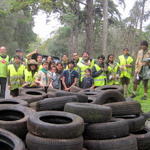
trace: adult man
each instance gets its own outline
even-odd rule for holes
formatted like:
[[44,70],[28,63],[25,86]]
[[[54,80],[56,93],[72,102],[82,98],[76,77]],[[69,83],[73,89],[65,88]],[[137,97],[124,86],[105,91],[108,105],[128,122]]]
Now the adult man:
[[14,56],[13,63],[13,64],[8,65],[8,86],[10,90],[10,94],[14,97],[18,96],[19,94],[19,88],[22,87],[22,86],[24,82],[24,75],[25,67],[22,63],[21,58],[18,56]]
[[123,51],[123,55],[119,56],[119,60],[120,76],[121,84],[122,84],[124,91],[124,95],[127,96],[128,96],[128,85],[129,85],[132,74],[133,60],[133,59],[129,54],[129,50],[128,48],[124,48]]
[[150,78],[150,74],[147,73],[150,73],[150,60],[147,59],[150,59],[150,49],[148,52],[148,42],[146,41],[142,41],[140,46],[140,50],[138,52],[136,61],[135,66],[135,77],[133,91],[133,95],[131,96],[132,98],[136,97],[136,92],[138,85],[142,79],[143,83],[144,89],[144,96],[140,99],[145,100],[147,99],[148,85],[148,81]]
[[[27,60],[24,56],[24,53],[22,49],[16,49],[16,56],[19,56],[22,64],[26,65],[27,64]],[[13,57],[11,60],[11,63],[13,63],[14,59]]]
[[80,83],[81,83],[83,79],[85,74],[85,70],[88,69],[92,69],[95,63],[96,62],[92,59],[90,59],[90,56],[88,52],[83,52],[82,59],[82,60],[78,62],[77,66],[79,67],[80,71],[79,70],[80,78]]
[[93,68],[92,69],[92,76],[94,79],[94,86],[97,87],[106,85],[106,80],[107,76],[106,75],[106,70],[107,72],[106,67],[104,61],[105,61],[105,57],[102,55],[98,57],[98,64],[95,64]]
[[1,98],[5,98],[6,83],[7,81],[7,67],[9,63],[9,57],[10,56],[6,55],[7,51],[5,47],[3,46],[1,47],[0,48],[0,79],[1,91],[0,96]]

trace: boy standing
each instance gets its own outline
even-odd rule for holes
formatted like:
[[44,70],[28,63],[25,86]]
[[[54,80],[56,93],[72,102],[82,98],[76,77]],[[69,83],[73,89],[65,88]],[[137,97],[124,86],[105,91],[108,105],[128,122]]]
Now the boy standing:
[[62,81],[63,87],[65,91],[70,91],[70,89],[71,87],[76,85],[78,80],[78,72],[74,70],[74,67],[75,65],[73,61],[69,61],[71,62],[68,62],[68,70],[65,70],[62,75]]

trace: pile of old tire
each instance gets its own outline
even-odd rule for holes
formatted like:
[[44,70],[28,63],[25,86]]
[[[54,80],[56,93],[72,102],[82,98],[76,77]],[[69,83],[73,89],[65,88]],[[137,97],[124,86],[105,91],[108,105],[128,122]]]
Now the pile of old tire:
[[17,136],[10,132],[0,128],[0,149],[3,150],[25,150],[25,147],[23,141],[22,143],[22,139],[21,141]]
[[5,104],[12,104],[17,105],[28,106],[28,103],[26,101],[19,99],[21,100],[15,99],[0,99],[0,105]]
[[108,106],[112,108],[112,113],[113,117],[122,118],[127,121],[129,128],[129,130],[132,135],[132,136],[136,137],[138,145],[138,150],[150,150],[150,131],[149,129],[145,127],[145,122],[148,117],[148,114],[146,115],[142,113],[141,106],[137,101],[129,101],[125,102],[122,102],[106,104],[105,106]]
[[57,111],[40,111],[42,112],[37,112],[30,116],[28,120],[28,129],[29,133],[27,134],[26,139],[27,148],[30,150],[78,150],[82,150],[83,144],[83,139],[82,134],[84,130],[84,122],[82,118],[74,114],[65,112]]
[[103,86],[95,88],[95,91],[99,92],[103,91],[112,90],[119,92],[122,94],[124,93],[123,87],[119,85],[107,85]]
[[120,119],[112,118],[112,111],[110,107],[100,105],[85,103],[67,103],[65,106],[64,110],[78,115],[82,117],[84,120],[86,124],[85,123],[84,140],[84,145],[87,149],[92,150],[137,150],[137,141],[135,137],[136,136],[130,135],[129,130],[128,122],[124,119]]
[[93,102],[96,104],[100,104],[100,105],[108,103],[118,102],[125,101],[126,100],[122,93],[116,90],[111,90],[113,89],[109,90],[104,90],[100,91],[96,98],[97,99]]
[[28,104],[39,101],[40,100],[42,100],[47,97],[47,94],[39,88],[35,88],[31,89],[33,88],[30,89],[26,88],[28,89],[23,88],[22,90],[21,88],[21,92],[20,95],[15,99],[21,100],[19,99],[26,101]]
[[76,95],[70,96],[71,95],[67,96],[57,97],[51,98],[47,98],[43,100],[41,100],[37,102],[32,103],[31,102],[30,107],[37,111],[43,111],[50,110],[63,111],[64,109],[65,104],[69,102],[79,102],[79,100],[77,96]]
[[23,139],[25,139],[25,137],[27,133],[27,120],[28,118],[34,111],[27,107],[21,106],[22,105],[7,104],[3,104],[1,105],[0,106],[0,128],[7,130],[13,133],[19,137]]

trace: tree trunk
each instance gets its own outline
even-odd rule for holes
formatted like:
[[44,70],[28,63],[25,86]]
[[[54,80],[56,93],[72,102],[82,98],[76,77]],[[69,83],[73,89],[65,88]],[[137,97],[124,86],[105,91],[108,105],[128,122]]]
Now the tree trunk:
[[145,6],[146,0],[143,0],[142,5],[142,7],[140,19],[140,29],[142,32],[143,26],[144,14],[145,10]]
[[93,51],[93,46],[94,48],[93,43],[93,31],[94,33],[93,26],[93,12],[94,14],[93,7],[93,0],[86,0],[87,5],[86,6],[86,47],[85,45],[86,51],[91,52]]
[[107,45],[108,31],[108,0],[104,0],[104,4],[103,9],[104,13],[103,11],[103,20],[104,18],[103,23],[103,54],[106,55],[107,55]]

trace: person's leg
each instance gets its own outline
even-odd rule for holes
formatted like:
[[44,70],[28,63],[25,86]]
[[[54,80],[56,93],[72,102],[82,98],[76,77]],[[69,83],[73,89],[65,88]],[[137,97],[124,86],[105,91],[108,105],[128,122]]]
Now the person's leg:
[[136,97],[136,92],[139,84],[141,80],[141,77],[138,81],[135,77],[133,84],[133,89],[131,97],[132,98]]
[[1,97],[4,98],[5,98],[5,94],[6,88],[7,78],[1,78]]
[[11,90],[10,93],[13,97],[15,97],[19,96],[19,89],[17,88],[18,89]]
[[125,97],[128,97],[129,93],[129,87],[130,79],[129,78],[125,78],[125,89],[126,93]]
[[125,82],[125,78],[124,77],[120,79],[121,84],[123,88],[124,94],[125,97],[126,93],[126,87]]
[[144,92],[144,96],[140,99],[145,100],[147,99],[148,87],[148,80],[143,80]]

